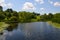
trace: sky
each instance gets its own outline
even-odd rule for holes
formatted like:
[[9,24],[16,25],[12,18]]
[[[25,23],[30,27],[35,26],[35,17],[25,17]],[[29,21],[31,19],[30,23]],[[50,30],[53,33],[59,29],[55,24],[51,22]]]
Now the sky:
[[46,13],[55,13],[60,12],[60,0],[0,0],[0,6],[2,6],[4,11],[5,10],[8,8],[12,8],[14,10],[19,12],[20,11],[24,11],[35,12],[43,14]]

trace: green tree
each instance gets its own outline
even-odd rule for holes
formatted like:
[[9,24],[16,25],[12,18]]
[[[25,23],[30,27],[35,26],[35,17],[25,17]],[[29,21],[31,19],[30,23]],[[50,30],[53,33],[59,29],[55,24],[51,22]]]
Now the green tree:
[[1,13],[0,11],[0,22],[4,20],[5,16],[2,11]]
[[53,16],[52,12],[51,14],[50,12],[48,15],[48,20],[52,20]]
[[0,6],[0,12],[3,11],[3,8],[4,7]]
[[52,22],[60,23],[60,13],[56,13],[55,15],[54,13],[54,16],[52,20]]

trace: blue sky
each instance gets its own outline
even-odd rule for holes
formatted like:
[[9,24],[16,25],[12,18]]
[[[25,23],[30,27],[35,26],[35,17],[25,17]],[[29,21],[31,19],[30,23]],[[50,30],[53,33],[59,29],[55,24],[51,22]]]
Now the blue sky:
[[37,12],[42,14],[45,13],[53,13],[60,12],[60,0],[0,0],[0,6],[3,6],[4,10],[8,9],[6,8],[11,8],[16,11],[29,11],[34,12],[32,11]]

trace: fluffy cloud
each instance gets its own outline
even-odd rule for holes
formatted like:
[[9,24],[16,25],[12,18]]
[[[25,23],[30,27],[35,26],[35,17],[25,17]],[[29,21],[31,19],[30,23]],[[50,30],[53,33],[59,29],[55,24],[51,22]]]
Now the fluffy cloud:
[[60,2],[56,2],[55,1],[54,6],[60,6]]
[[2,3],[6,0],[0,0],[0,3]]
[[44,0],[34,0],[37,2],[41,4],[45,3],[44,2]]
[[46,9],[44,8],[40,8],[41,11],[44,11]]
[[21,9],[26,10],[31,10],[29,9],[34,10],[35,10],[35,8],[33,4],[29,2],[26,2],[23,6],[23,8]]
[[7,6],[8,8],[12,8],[12,4],[10,3],[8,3]]
[[5,7],[6,7],[6,4],[4,3],[0,3],[0,6]]
[[51,4],[53,4],[53,1],[49,0],[47,1]]
[[5,3],[5,0],[0,0],[0,6],[5,7],[12,8],[12,4],[10,3]]
[[0,0],[0,6],[6,7],[4,6],[6,6],[5,1],[6,0]]

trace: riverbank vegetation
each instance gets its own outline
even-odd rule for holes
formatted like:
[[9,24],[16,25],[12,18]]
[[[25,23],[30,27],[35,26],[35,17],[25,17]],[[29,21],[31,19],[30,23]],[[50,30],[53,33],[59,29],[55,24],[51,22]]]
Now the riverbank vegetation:
[[48,23],[57,28],[60,28],[60,24],[59,23],[51,22],[53,21],[48,21]]
[[0,32],[3,32],[9,25],[4,22],[0,22]]
[[40,21],[40,14],[38,13],[32,12],[20,11],[22,12],[17,12],[11,9],[6,9],[8,10],[3,11],[2,7],[0,5],[0,22],[4,22],[8,23],[13,22],[11,23],[16,22],[21,22],[19,23],[29,22],[33,22]]
[[41,20],[44,21],[46,21],[53,26],[57,28],[60,28],[60,13],[56,13],[54,14],[50,13],[47,15],[45,14],[41,16]]
[[13,10],[14,9],[9,9],[9,8],[4,11],[3,10],[2,6],[0,6],[0,22],[11,23],[20,23],[33,22],[45,21],[47,21],[45,22],[50,21],[54,23],[60,24],[60,13],[54,13],[56,14],[50,13],[49,12],[47,16],[47,14],[41,15],[39,14],[41,13],[30,12],[22,11],[18,12]]

